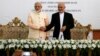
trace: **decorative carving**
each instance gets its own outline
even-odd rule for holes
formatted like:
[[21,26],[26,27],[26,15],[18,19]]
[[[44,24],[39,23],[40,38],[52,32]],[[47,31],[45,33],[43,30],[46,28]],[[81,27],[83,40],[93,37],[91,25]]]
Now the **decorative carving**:
[[22,21],[21,23],[21,19],[20,21],[18,17],[16,17],[11,21],[13,22],[9,22],[7,25],[10,27],[14,26],[25,27],[26,26]]
[[6,25],[10,27],[13,26],[13,22],[10,22]]
[[77,23],[76,26],[76,28],[82,28],[82,25],[79,23]]
[[13,39],[20,39],[18,38],[23,39],[24,39],[28,37],[28,33],[29,31],[27,26],[22,22],[21,21],[18,17],[16,17],[11,21],[13,22],[10,22],[6,25],[2,25],[0,28],[0,36],[1,38],[0,39],[10,39],[8,38]]
[[13,25],[15,26],[19,26],[20,22],[21,21],[17,18],[19,17],[15,17],[12,21],[13,21]]
[[19,26],[21,27],[25,27],[26,25],[22,22],[20,22]]

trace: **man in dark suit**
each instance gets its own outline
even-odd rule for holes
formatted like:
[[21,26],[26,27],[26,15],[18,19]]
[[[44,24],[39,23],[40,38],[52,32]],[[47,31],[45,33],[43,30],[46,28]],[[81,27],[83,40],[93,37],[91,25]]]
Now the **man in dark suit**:
[[52,14],[52,18],[51,23],[47,26],[45,31],[47,31],[51,29],[53,26],[54,28],[53,37],[57,37],[55,38],[57,39],[62,36],[65,38],[63,39],[69,39],[67,40],[71,39],[70,33],[70,29],[74,27],[74,20],[72,14],[71,14],[67,12],[65,12],[65,4],[61,2],[61,3],[58,4],[58,10],[59,12]]

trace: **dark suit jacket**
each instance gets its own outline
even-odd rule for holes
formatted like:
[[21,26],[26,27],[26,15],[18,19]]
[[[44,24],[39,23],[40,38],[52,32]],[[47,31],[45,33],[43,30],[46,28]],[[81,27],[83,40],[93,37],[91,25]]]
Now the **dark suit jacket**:
[[[64,15],[63,26],[66,26],[67,27],[63,33],[64,37],[64,39],[71,39],[70,33],[70,29],[74,27],[74,20],[72,14],[65,12],[64,11]],[[60,31],[60,19],[59,12],[52,14],[52,19],[50,24],[46,27],[46,31],[50,30],[53,26],[54,28],[53,37],[56,37],[58,39]]]

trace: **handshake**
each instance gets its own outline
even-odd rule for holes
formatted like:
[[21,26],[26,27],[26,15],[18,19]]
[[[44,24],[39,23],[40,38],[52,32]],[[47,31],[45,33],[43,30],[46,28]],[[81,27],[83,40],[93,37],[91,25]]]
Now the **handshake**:
[[43,27],[43,26],[38,29],[41,31],[45,31],[46,29],[46,27]]
[[[64,32],[67,28],[66,26],[62,26],[62,29],[61,27],[60,32]],[[38,29],[41,31],[45,31],[46,29],[46,27],[42,26]]]

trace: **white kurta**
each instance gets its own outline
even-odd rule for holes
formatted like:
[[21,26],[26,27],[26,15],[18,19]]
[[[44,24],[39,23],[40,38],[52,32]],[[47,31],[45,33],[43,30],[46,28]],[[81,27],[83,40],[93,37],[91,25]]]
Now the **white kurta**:
[[38,29],[42,26],[46,27],[45,26],[46,24],[45,23],[45,19],[47,19],[47,15],[45,13],[41,12],[39,13],[35,12],[31,12],[29,16],[32,18],[32,21],[36,29],[31,29],[29,26],[29,33],[28,38],[31,39],[45,39],[46,37],[46,32],[41,31]]

